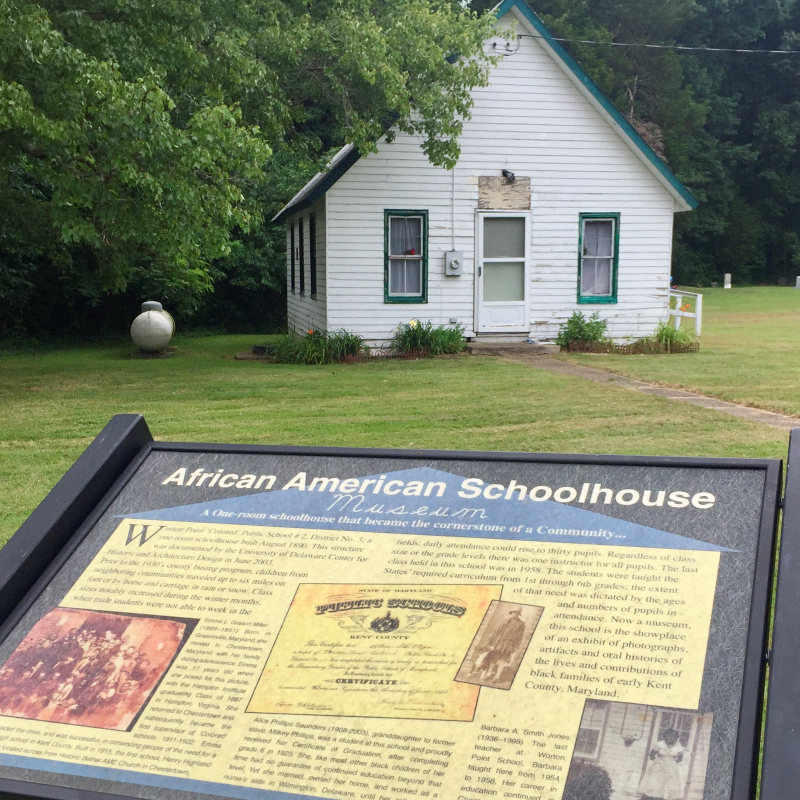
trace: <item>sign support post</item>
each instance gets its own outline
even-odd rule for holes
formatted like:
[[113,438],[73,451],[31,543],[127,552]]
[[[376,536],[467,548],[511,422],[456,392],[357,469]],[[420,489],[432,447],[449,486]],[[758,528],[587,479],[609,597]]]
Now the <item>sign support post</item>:
[[796,800],[800,778],[800,627],[798,623],[800,616],[800,427],[791,430],[785,488],[772,645],[769,662],[769,695],[767,710],[762,773],[762,797],[766,800]]

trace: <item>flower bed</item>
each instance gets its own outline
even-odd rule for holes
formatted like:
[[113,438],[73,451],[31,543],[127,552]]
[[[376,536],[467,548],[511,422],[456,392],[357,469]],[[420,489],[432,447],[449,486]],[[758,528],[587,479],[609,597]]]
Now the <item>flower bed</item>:
[[696,341],[665,344],[655,339],[641,339],[627,344],[615,344],[609,341],[597,341],[593,342],[575,341],[570,342],[568,346],[562,347],[562,351],[581,353],[614,354],[621,355],[656,354],[677,354],[698,352],[700,343]]
[[413,319],[408,322],[399,324],[389,345],[389,349],[394,355],[411,359],[461,353],[466,348],[466,340],[463,335],[464,329],[459,323],[453,327],[435,326],[430,320],[423,322],[417,319]]
[[431,350],[427,347],[419,347],[413,349],[394,352],[390,349],[377,350],[373,350],[370,355],[371,358],[383,359],[406,360],[426,359],[432,357]]

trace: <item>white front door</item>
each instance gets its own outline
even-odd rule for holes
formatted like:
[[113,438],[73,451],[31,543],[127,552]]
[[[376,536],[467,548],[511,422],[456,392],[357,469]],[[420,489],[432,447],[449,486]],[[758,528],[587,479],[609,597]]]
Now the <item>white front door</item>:
[[517,212],[488,212],[478,214],[477,223],[476,285],[477,305],[477,331],[489,333],[515,332],[522,333],[529,331],[528,296],[530,248],[529,214]]

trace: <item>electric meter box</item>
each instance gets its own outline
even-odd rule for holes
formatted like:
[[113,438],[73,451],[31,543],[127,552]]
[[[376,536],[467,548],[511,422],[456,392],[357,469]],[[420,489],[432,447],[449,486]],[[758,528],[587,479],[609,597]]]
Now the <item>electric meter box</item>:
[[459,276],[463,274],[463,253],[455,251],[450,251],[445,254],[445,276]]

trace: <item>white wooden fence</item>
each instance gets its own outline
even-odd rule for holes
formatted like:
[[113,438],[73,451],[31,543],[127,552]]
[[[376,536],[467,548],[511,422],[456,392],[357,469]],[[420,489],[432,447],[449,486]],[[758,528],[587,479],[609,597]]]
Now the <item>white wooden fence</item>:
[[[695,320],[695,335],[700,337],[702,324],[702,307],[703,295],[698,293],[687,292],[676,290],[670,290],[668,304],[668,315],[674,317],[674,326],[677,330],[680,326],[682,317],[691,318]],[[682,310],[687,303],[694,304],[694,311]]]

